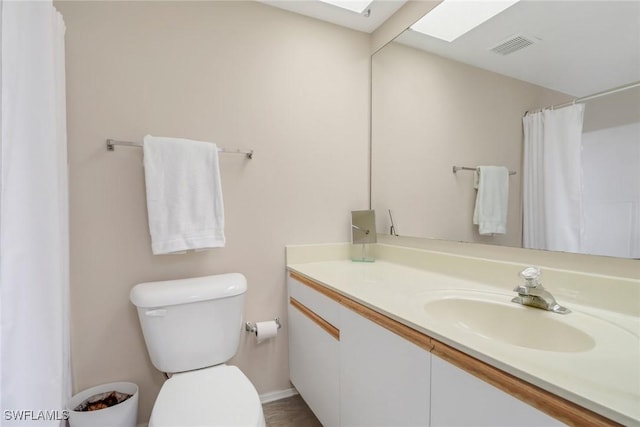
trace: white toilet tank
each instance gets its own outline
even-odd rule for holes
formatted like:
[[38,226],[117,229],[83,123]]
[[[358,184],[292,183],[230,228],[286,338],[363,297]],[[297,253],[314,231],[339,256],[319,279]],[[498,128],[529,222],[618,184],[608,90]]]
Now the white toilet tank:
[[130,300],[136,306],[148,352],[154,367],[163,372],[173,373],[193,370],[224,363],[234,356],[238,348],[243,322],[242,316],[243,312],[244,296],[247,289],[246,278],[240,273],[225,274],[186,279],[142,283],[135,286],[130,293]]

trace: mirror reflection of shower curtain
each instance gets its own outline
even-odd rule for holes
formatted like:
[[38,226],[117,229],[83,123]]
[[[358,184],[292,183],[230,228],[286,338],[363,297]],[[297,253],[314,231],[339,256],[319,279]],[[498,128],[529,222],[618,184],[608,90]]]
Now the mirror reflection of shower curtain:
[[[62,409],[71,393],[69,342],[69,268],[66,121],[64,57],[64,25],[62,17],[48,1],[0,1],[1,78],[0,153],[0,387],[3,426],[15,425],[64,426]],[[39,418],[39,410],[47,414],[45,419]]]
[[571,106],[555,110],[550,109],[528,114],[523,118],[524,130],[523,199],[523,247],[528,248],[572,252],[581,252],[582,206],[581,155],[582,128],[584,112],[584,104],[576,104]]

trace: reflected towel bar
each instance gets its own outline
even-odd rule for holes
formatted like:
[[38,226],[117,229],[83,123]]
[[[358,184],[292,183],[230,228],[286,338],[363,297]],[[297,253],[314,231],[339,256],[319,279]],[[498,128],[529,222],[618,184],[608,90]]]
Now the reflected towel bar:
[[[123,146],[136,147],[142,147],[143,145],[142,143],[127,141],[122,141],[111,139],[106,139],[107,151],[115,151],[115,145]],[[254,151],[247,149],[227,149],[219,147],[217,151],[224,153],[239,154],[243,154],[249,159],[253,158]]]
[[[453,165],[452,170],[454,174],[458,172],[460,170],[477,171],[479,169],[477,168],[468,167],[462,166],[454,166]],[[516,171],[509,171],[509,175],[515,175],[516,173]]]

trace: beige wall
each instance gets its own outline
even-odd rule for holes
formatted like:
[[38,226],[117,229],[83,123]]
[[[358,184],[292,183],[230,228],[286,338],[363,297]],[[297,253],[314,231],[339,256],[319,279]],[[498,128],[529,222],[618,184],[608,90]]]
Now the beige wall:
[[[373,55],[372,128],[373,171],[372,180],[372,206],[377,211],[378,232],[389,232],[388,208],[392,210],[394,222],[400,235],[515,246],[521,244],[521,160],[523,140],[522,117],[526,111],[565,100],[565,96],[534,85],[454,61],[397,43],[391,43]],[[476,192],[473,187],[473,171],[452,172],[452,165],[474,167],[478,165],[502,165],[518,173],[510,178],[507,235],[480,236],[472,221]]]
[[[72,355],[74,391],[108,381],[129,380],[140,385],[140,421],[146,420],[164,377],[150,365],[134,308],[127,297],[135,283],[237,271],[247,275],[249,287],[245,311],[245,320],[258,321],[280,316],[285,324],[277,339],[257,345],[254,339],[244,335],[238,354],[231,362],[240,366],[261,393],[289,389],[284,263],[284,244],[348,241],[350,210],[368,207],[368,104],[369,36],[253,2],[56,2],[67,26],[66,47],[69,164],[70,178]],[[153,257],[147,223],[141,149],[120,147],[114,152],[105,151],[105,138],[140,141],[146,133],[214,141],[227,148],[246,147],[256,150],[253,161],[238,155],[221,155],[221,172],[225,205],[227,247],[206,252]]]

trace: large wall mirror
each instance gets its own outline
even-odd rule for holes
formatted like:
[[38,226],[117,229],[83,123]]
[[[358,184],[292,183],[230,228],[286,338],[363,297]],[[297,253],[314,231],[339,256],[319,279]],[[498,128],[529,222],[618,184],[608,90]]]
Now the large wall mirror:
[[[390,212],[398,235],[522,247],[522,215],[523,116],[528,112],[640,82],[640,1],[532,1],[522,0],[450,43],[409,29],[372,56],[372,147],[371,207],[377,211],[377,233],[390,234]],[[640,86],[585,101],[583,133],[583,140],[595,141],[589,159],[583,159],[583,167],[601,173],[593,179],[597,192],[608,210],[596,210],[587,221],[601,220],[605,235],[591,241],[592,249],[587,253],[630,257],[623,252],[608,249],[611,243],[621,242],[640,253]],[[454,166],[474,168],[481,165],[504,166],[515,173],[509,177],[509,196],[506,233],[482,237],[472,222],[476,196],[473,170],[452,171]],[[613,229],[612,223],[627,222],[627,229]],[[609,187],[599,186],[602,180],[611,181]]]

